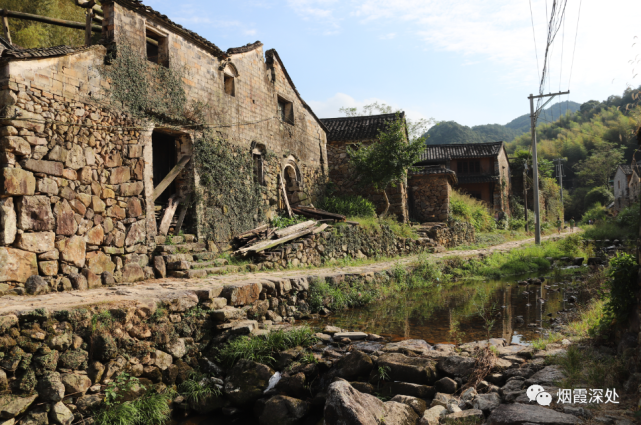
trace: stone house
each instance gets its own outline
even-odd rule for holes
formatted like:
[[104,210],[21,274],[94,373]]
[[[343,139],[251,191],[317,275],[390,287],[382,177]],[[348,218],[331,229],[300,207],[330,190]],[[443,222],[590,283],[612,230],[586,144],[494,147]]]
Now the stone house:
[[[118,281],[130,282],[154,276],[149,260],[159,232],[159,219],[169,208],[183,210],[184,228],[214,242],[209,249],[224,249],[233,234],[253,228],[283,208],[286,195],[290,203],[314,200],[323,193],[327,173],[326,128],[299,94],[276,50],[264,50],[260,42],[225,51],[136,0],[103,0],[102,39],[96,46],[64,46],[34,49],[6,48],[0,56],[0,156],[0,280],[18,288],[33,274],[44,276],[53,291],[83,280],[77,277],[83,275],[90,286],[101,282],[98,276],[107,271]],[[177,90],[184,94],[183,120],[171,121],[152,114],[135,115],[113,99],[117,81],[107,76],[115,60],[124,57],[128,48],[154,76],[173,71],[179,76]],[[194,149],[199,139],[208,144],[207,128],[224,147],[215,152],[221,157],[244,161],[242,167],[226,171],[231,187],[200,186],[203,175]],[[257,207],[224,201],[248,186],[257,194]],[[213,176],[217,178],[218,163],[212,160]],[[190,207],[186,200],[190,197],[198,201]]]
[[620,164],[617,168],[613,180],[614,202],[613,209],[618,211],[638,201],[641,194],[641,180],[638,174],[638,166],[634,167],[628,164]]
[[454,171],[458,180],[456,188],[482,201],[495,212],[503,212],[509,214],[509,197],[511,193],[510,168],[504,142],[497,142],[493,143],[427,145],[425,150],[416,166],[442,165],[447,169]]
[[[362,188],[350,165],[346,147],[361,144],[366,145],[376,142],[380,131],[384,131],[389,124],[397,119],[397,114],[383,114],[379,115],[330,118],[321,120],[327,129],[327,149],[329,169],[329,178],[339,195],[358,195],[363,196],[373,202],[379,214],[385,209],[384,195],[371,189]],[[387,188],[387,193],[390,204],[389,214],[396,216],[399,221],[405,222],[409,219],[407,204],[407,183],[401,183],[396,188]],[[399,117],[404,120],[404,113],[400,112]]]
[[421,166],[417,168],[409,173],[408,187],[408,205],[410,218],[412,221],[425,222],[446,222],[450,214],[450,198],[452,186],[457,184],[458,180],[455,172],[447,168],[443,165],[434,165],[430,166]]

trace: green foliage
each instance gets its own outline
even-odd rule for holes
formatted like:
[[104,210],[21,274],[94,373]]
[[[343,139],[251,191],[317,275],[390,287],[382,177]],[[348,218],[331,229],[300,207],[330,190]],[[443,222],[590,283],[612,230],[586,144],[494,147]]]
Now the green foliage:
[[636,303],[637,279],[638,265],[634,257],[626,253],[620,254],[620,253],[610,260],[610,264],[605,284],[605,288],[608,290],[606,302],[604,309],[604,325],[608,326],[614,323],[623,325],[633,310]]
[[581,223],[586,224],[590,220],[594,221],[592,222],[602,223],[606,220],[607,216],[606,211],[607,211],[605,207],[598,203],[589,208],[582,217]]
[[624,160],[624,154],[622,148],[613,143],[601,142],[596,144],[594,151],[586,158],[577,162],[573,167],[576,171],[576,178],[585,186],[600,186],[604,188],[608,187],[609,181],[619,164]]
[[305,217],[294,214],[291,218],[284,215],[280,215],[273,218],[270,222],[271,227],[275,227],[276,228],[281,229],[300,223],[304,222],[309,220]]
[[178,392],[186,398],[190,402],[198,403],[202,400],[211,396],[218,396],[222,395],[222,391],[206,376],[196,371],[192,371],[189,376],[189,378],[181,383],[178,387]]
[[[26,48],[49,47],[63,45],[84,45],[84,29],[75,29],[37,22],[14,18],[8,18],[12,41],[15,45]],[[0,8],[20,12],[85,23],[85,9],[76,6],[73,0],[39,0],[35,1],[15,0],[0,0]],[[94,33],[91,40],[96,42],[100,37],[100,33]]]
[[372,202],[360,196],[354,195],[347,195],[343,196],[328,196],[322,199],[317,206],[319,208],[333,213],[340,214],[350,217],[374,217],[376,214],[376,208]]
[[614,200],[614,196],[608,188],[604,187],[595,187],[589,190],[585,196],[585,205],[592,205],[599,204],[603,206],[607,206]]
[[265,364],[271,364],[275,361],[274,356],[281,351],[298,346],[306,347],[311,345],[317,341],[313,331],[306,326],[285,330],[278,330],[265,335],[251,337],[247,336],[243,336],[233,339],[222,347],[218,353],[218,360],[222,363],[230,367],[239,360],[245,359]]
[[616,224],[622,228],[626,228],[630,230],[631,234],[635,235],[639,234],[640,218],[640,205],[638,201],[620,211],[616,218]]
[[370,186],[375,190],[380,191],[384,194],[386,201],[386,207],[381,216],[385,216],[389,207],[389,202],[385,191],[390,186],[394,187],[407,179],[408,170],[419,160],[420,155],[424,149],[424,142],[423,138],[408,142],[406,138],[407,130],[405,122],[398,114],[396,120],[389,124],[387,128],[379,132],[378,140],[370,145],[358,145],[354,148],[347,146],[347,152],[350,158],[350,162],[356,174],[359,178],[359,185]]
[[195,139],[194,150],[195,163],[200,179],[199,187],[195,189],[199,203],[202,207],[203,218],[202,223],[205,238],[219,242],[228,240],[232,235],[241,233],[256,227],[259,223],[264,222],[263,202],[262,195],[264,188],[253,180],[251,171],[253,166],[251,154],[215,136],[210,131],[205,131],[203,135]]
[[453,189],[450,199],[450,214],[454,220],[459,220],[471,223],[477,232],[491,231],[496,229],[496,222],[483,202],[471,197],[463,193]]
[[382,381],[388,381],[390,378],[390,374],[391,370],[389,366],[379,366],[377,370],[377,375],[379,380]]
[[[104,402],[106,406],[110,407],[118,403],[118,399],[122,397],[121,392],[125,392],[131,390],[135,386],[139,386],[139,381],[138,378],[131,376],[127,373],[120,373],[116,379],[110,382],[107,386],[105,390],[105,397]],[[145,386],[140,386],[142,390]]]
[[324,280],[315,280],[310,284],[309,293],[309,305],[312,312],[318,312],[321,308],[326,307],[333,311],[342,310],[352,307],[356,307],[368,304],[378,298],[378,290],[374,286],[360,283],[356,283],[352,285],[346,283],[336,286],[332,285]]
[[103,76],[110,81],[110,87],[108,93],[112,102],[119,106],[124,106],[133,115],[139,117],[154,117],[163,121],[184,121],[186,114],[187,98],[183,87],[182,72],[152,63],[126,43],[119,43],[116,50],[112,51],[107,58],[107,64],[100,68]]

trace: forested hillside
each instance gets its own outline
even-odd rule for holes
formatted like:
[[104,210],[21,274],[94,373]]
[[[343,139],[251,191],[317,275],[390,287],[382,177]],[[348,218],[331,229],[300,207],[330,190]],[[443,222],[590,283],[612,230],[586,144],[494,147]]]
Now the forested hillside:
[[[427,137],[426,144],[457,144],[478,143],[502,141],[509,142],[526,132],[530,132],[530,121],[529,114],[525,114],[513,120],[506,125],[494,124],[481,125],[470,127],[461,125],[453,121],[442,122],[434,126],[425,134]],[[551,106],[543,111],[539,120],[539,126],[543,123],[556,121],[560,117],[564,115],[568,112],[573,113],[579,109],[580,104],[575,102],[565,101]]]
[[[597,202],[603,205],[608,203],[613,199],[609,183],[618,165],[622,163],[630,164],[638,146],[635,134],[641,120],[641,109],[638,105],[638,98],[639,89],[628,89],[620,96],[611,96],[605,101],[601,102],[592,100],[581,105],[578,111],[564,116],[552,123],[541,122],[537,129],[538,152],[539,158],[550,161],[556,158],[565,158],[565,174],[563,185],[568,191],[564,198],[566,218],[573,216],[579,217]],[[526,133],[516,138],[506,146],[511,157],[520,157],[530,150],[531,136]]]

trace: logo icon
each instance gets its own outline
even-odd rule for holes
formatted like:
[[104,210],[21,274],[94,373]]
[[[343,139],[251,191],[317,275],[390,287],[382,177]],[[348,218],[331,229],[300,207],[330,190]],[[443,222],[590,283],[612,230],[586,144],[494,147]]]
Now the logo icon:
[[536,400],[539,405],[545,406],[549,406],[552,401],[552,397],[549,393],[545,392],[544,388],[539,385],[532,385],[527,389],[526,393],[530,401]]

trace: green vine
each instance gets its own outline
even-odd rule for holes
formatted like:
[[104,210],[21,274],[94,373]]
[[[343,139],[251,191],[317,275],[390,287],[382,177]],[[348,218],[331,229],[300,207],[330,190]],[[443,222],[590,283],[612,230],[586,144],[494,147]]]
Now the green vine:
[[182,73],[166,67],[150,63],[146,58],[126,43],[119,43],[117,47],[113,47],[106,60],[106,65],[100,68],[102,73],[110,82],[110,86],[107,92],[112,102],[123,106],[134,116],[140,118],[155,118],[166,122],[185,121],[187,114],[187,98],[183,86]]
[[247,152],[221,138],[214,136],[211,132],[205,131],[194,143],[195,162],[200,180],[199,188],[195,190],[199,202],[202,207],[202,231],[208,239],[220,242],[228,240],[231,236],[253,228],[264,221],[263,194],[265,190],[263,186],[254,182],[252,171],[252,158]]

